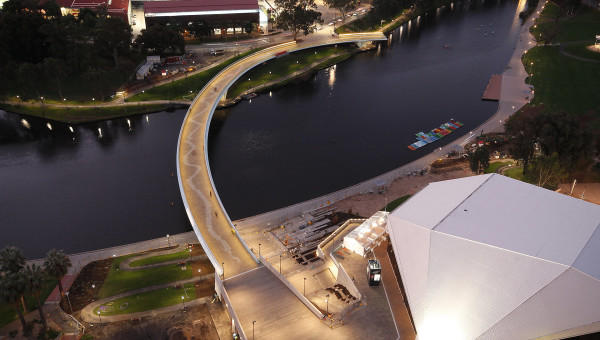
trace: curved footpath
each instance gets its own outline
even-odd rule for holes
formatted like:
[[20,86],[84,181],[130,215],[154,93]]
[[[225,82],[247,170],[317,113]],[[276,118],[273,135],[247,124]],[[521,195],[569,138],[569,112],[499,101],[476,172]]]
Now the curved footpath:
[[[192,283],[208,279],[214,278],[214,273],[183,280],[176,281],[154,286],[142,288],[126,292],[98,300],[89,304],[82,309],[81,314],[81,319],[88,323],[106,323],[141,318],[168,312],[174,312],[180,310],[184,307],[178,303],[174,305],[152,310],[116,315],[100,315],[94,314],[94,310],[98,307],[104,304],[123,297],[134,295],[146,292],[188,283]],[[184,306],[194,306],[206,303],[209,299],[205,297],[184,302]]]

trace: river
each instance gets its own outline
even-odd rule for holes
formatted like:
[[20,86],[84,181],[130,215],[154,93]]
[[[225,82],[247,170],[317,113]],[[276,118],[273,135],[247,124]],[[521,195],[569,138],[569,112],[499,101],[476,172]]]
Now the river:
[[[440,9],[394,31],[389,43],[374,51],[356,55],[347,61],[317,73],[310,81],[280,89],[214,114],[209,143],[209,158],[217,189],[231,218],[238,219],[289,205],[349,186],[407,163],[437,148],[441,142],[436,142],[415,151],[406,148],[415,141],[415,132],[428,131],[453,118],[465,125],[441,141],[447,143],[476,127],[496,111],[497,103],[480,101],[490,75],[502,72],[513,50],[519,27],[516,1],[490,0]],[[124,119],[75,126],[73,133],[66,124],[53,123],[50,131],[45,120],[26,118],[30,128],[25,127],[19,115],[0,112],[0,246],[13,245],[20,247],[28,258],[40,258],[52,247],[72,253],[129,243],[191,230],[183,208],[176,177],[176,144],[185,110],[140,116]]]

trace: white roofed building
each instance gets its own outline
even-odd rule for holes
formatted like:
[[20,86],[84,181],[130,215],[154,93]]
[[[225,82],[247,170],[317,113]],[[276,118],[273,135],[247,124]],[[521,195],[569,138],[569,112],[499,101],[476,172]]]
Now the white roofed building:
[[600,326],[600,206],[560,194],[499,175],[492,174],[432,183],[411,198],[389,215],[388,231],[419,339],[554,339],[599,332]]

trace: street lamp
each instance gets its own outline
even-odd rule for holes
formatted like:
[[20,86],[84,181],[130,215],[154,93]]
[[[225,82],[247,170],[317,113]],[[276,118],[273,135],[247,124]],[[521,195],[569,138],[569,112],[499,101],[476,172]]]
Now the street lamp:
[[66,294],[67,298],[69,305],[70,309],[72,315],[73,314],[72,307],[70,302],[69,295],[70,292],[68,290],[66,293],[65,291],[65,296]]
[[305,292],[306,288],[305,290],[306,286],[306,278],[304,278],[304,297],[306,294]]
[[258,254],[260,258],[261,253],[261,249],[260,251],[261,247],[261,243],[259,243],[259,250]]
[[98,311],[97,313],[99,317],[99,321],[101,324],[102,320],[101,322],[101,317],[100,313],[102,312]]
[[327,305],[326,310],[326,314],[329,315],[328,310],[328,300],[330,295],[328,293],[326,296],[327,299],[326,300]]
[[167,236],[168,243],[168,247],[170,247],[170,235],[169,234],[165,235]]
[[190,257],[190,261],[192,261],[192,250],[190,246],[189,251]]
[[182,303],[182,311],[185,312],[184,298],[186,297],[182,296],[181,295]]
[[282,256],[280,253],[279,258],[280,256],[280,262],[279,260],[280,264],[280,269],[279,267],[280,271],[280,275],[281,273],[281,262]]
[[223,281],[225,278],[224,263],[225,262],[222,262],[222,271]]
[[255,321],[252,321],[253,327],[253,340],[254,340],[255,336],[254,334],[255,322],[257,321],[253,320]]
[[92,284],[91,287],[92,287],[92,291],[94,295],[94,300],[96,298],[96,294],[94,290],[95,288],[95,284]]

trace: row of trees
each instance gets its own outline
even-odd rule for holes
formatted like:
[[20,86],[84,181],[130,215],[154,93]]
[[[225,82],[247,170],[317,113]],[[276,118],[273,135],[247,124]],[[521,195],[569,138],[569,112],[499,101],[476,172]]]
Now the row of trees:
[[573,116],[563,113],[544,113],[538,109],[530,108],[512,116],[505,122],[505,130],[510,136],[510,151],[514,158],[523,160],[523,173],[526,178],[540,186],[557,184],[571,172],[580,169],[584,169],[590,166],[597,151],[593,135],[585,129],[581,125]]
[[6,247],[0,251],[0,301],[12,305],[16,312],[24,330],[28,329],[22,312],[27,312],[27,307],[25,301],[25,294],[31,294],[35,297],[44,333],[47,329],[47,325],[43,309],[43,305],[40,299],[40,291],[45,278],[49,277],[57,279],[60,292],[62,298],[64,294],[61,282],[62,278],[66,275],[71,264],[70,260],[62,250],[50,250],[44,260],[43,267],[35,264],[26,264],[26,259],[22,252],[17,247]]
[[0,13],[0,79],[14,79],[14,82],[0,81],[0,94],[15,90],[23,99],[32,98],[40,98],[45,90],[53,89],[59,95],[59,99],[65,98],[64,88],[67,81],[88,85],[79,85],[78,89],[87,89],[94,97],[103,98],[110,90],[109,78],[118,78],[123,82],[134,73],[134,69],[142,57],[135,53],[140,50],[161,53],[168,51],[184,53],[185,45],[183,37],[177,32],[177,28],[165,26],[151,26],[132,43],[132,28],[120,18],[108,16],[105,6],[95,9],[85,8],[81,9],[78,16],[68,15],[63,16],[54,0],[47,1],[42,5],[32,0],[8,0],[4,4]]

